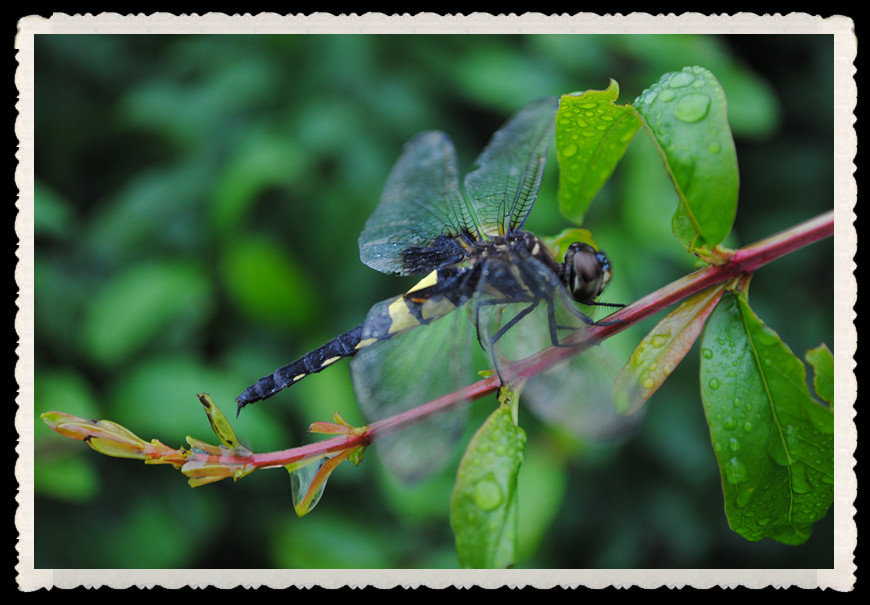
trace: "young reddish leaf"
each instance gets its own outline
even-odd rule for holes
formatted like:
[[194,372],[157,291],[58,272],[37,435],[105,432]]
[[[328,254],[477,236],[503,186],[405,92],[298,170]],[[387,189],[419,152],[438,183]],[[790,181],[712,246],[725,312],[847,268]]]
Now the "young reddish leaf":
[[185,453],[168,447],[157,440],[146,442],[124,427],[108,420],[90,420],[59,412],[47,412],[40,415],[48,426],[60,434],[72,438],[82,440],[95,450],[109,456],[144,460],[151,463],[167,463],[178,466],[184,463]]
[[200,392],[197,396],[202,404],[213,430],[225,447],[232,449],[238,448],[240,443],[230,423],[226,417],[208,394]]
[[192,487],[196,487],[234,476],[234,468],[218,462],[209,462],[205,459],[196,459],[188,461],[182,468],[181,472],[188,477],[188,484]]
[[189,478],[189,486],[195,487],[230,477],[236,480],[256,470],[253,458],[253,453],[248,449],[241,446],[233,448],[211,445],[188,436],[187,440],[191,447],[187,461],[181,469],[182,473]]
[[356,436],[365,433],[367,427],[356,427],[347,422],[337,411],[333,415],[334,422],[317,421],[311,424],[309,428],[309,433],[322,434],[349,435]]
[[[237,479],[256,470],[250,450],[240,447],[229,448],[207,444],[191,437],[186,437],[193,450],[174,449],[162,444],[157,438],[148,443],[117,423],[105,420],[94,421],[58,412],[48,412],[40,415],[48,426],[64,436],[82,440],[96,451],[109,456],[143,460],[147,464],[172,464],[189,478],[189,484],[194,487],[229,477]],[[220,428],[225,439],[227,426]],[[218,411],[211,401],[211,412]],[[219,417],[215,422],[221,426]]]
[[623,414],[631,414],[637,411],[658,389],[691,348],[693,344],[700,334],[706,321],[718,302],[724,290],[725,285],[719,285],[703,291],[682,302],[675,310],[668,315],[641,341],[620,373],[613,386],[613,401],[618,411]]
[[362,451],[366,447],[364,446],[344,450],[333,456],[321,456],[295,462],[284,466],[290,474],[291,482],[291,492],[294,509],[299,517],[305,516],[313,510],[319,501],[325,488],[326,483],[330,475],[341,462],[350,459],[357,465],[362,461]]

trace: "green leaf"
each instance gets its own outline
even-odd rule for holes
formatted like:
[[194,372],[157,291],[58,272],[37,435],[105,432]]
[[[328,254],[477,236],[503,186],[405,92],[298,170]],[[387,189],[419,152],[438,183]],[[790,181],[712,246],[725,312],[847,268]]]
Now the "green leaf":
[[251,316],[271,325],[278,325],[290,328],[310,324],[318,313],[313,294],[314,288],[304,271],[280,245],[265,239],[240,240],[225,249],[221,272],[228,293],[237,306]]
[[808,351],[806,357],[809,364],[813,366],[814,374],[813,383],[813,387],[816,393],[821,399],[831,405],[834,399],[834,361],[831,352],[826,345],[822,344],[817,347]]
[[247,214],[259,194],[270,187],[287,186],[305,175],[310,168],[309,154],[291,137],[280,131],[280,126],[269,124],[267,128],[256,130],[238,145],[222,172],[213,189],[212,196],[213,203],[209,205],[209,212],[219,234],[229,233],[245,220]]
[[712,248],[721,243],[730,232],[735,216],[738,197],[739,177],[736,152],[728,121],[726,101],[724,91],[712,73],[701,67],[696,66],[666,74],[634,101],[657,145],[680,197],[680,204],[673,218],[674,233],[690,251],[698,247]]
[[168,260],[144,263],[127,269],[94,293],[92,302],[87,308],[82,327],[81,338],[92,359],[108,366],[119,365],[150,343],[167,338],[167,332],[172,332],[172,339],[182,338],[208,319],[214,306],[210,285],[204,274],[196,264]]
[[457,554],[463,568],[506,568],[515,565],[518,545],[518,513],[517,480],[519,469],[524,457],[526,433],[514,423],[511,405],[504,404],[494,411],[473,437],[460,464],[451,503],[451,526],[455,535]]
[[703,291],[684,301],[658,324],[639,344],[613,385],[613,400],[618,412],[625,414],[634,413],[654,394],[691,348],[722,294],[725,285],[721,285]]
[[809,538],[814,523],[824,517],[833,501],[833,412],[812,399],[807,385],[805,368],[776,334],[753,313],[744,297],[726,294],[708,321],[702,342],[701,392],[712,441],[722,477],[726,514],[732,529],[750,541],[769,537],[786,544],[801,544]]
[[531,560],[551,531],[562,507],[569,475],[567,465],[551,451],[552,443],[547,440],[536,448],[532,442],[528,445],[523,465],[523,471],[518,478],[518,493],[523,505],[519,512],[519,526],[518,549],[520,561]]
[[591,201],[611,175],[635,134],[641,125],[641,121],[634,109],[629,105],[619,106],[614,104],[619,94],[618,84],[612,79],[609,86],[605,91],[589,91],[562,96],[556,120],[556,147],[560,170],[560,183],[559,198],[563,215],[580,225]]

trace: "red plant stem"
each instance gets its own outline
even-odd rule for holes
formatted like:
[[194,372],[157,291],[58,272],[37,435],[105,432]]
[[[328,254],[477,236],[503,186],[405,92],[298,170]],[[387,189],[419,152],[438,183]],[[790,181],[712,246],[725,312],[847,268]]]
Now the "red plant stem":
[[[831,211],[732,253],[724,264],[708,266],[675,281],[608,316],[606,325],[593,325],[565,340],[576,347],[551,347],[512,365],[502,372],[511,378],[528,379],[564,359],[577,354],[634,324],[706,288],[739,276],[752,273],[762,266],[788,253],[834,234],[834,212]],[[301,459],[329,454],[349,448],[361,446],[457,405],[467,403],[495,392],[501,383],[496,375],[412,409],[369,425],[363,433],[356,435],[344,435],[301,447],[275,452],[253,455],[245,460],[259,468],[282,466]]]

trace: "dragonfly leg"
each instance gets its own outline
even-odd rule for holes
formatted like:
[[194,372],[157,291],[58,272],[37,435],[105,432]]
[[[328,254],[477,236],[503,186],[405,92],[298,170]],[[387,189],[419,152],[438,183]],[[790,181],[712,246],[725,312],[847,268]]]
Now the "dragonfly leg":
[[[493,364],[493,368],[499,377],[500,382],[503,386],[505,382],[500,370],[495,345],[502,336],[536,308],[540,301],[536,299],[534,300],[526,301],[531,303],[519,312],[506,324],[499,329],[488,342],[488,348]],[[480,308],[485,305],[489,306],[497,304],[504,304],[505,301],[491,300],[479,303],[475,310],[478,339],[484,349],[487,350],[487,346],[484,346],[480,335],[479,318]]]
[[[557,329],[565,329],[575,331],[582,328],[579,326],[569,326],[559,325],[555,317],[555,305],[551,298],[548,302],[548,319],[550,328],[551,344],[557,347],[568,347],[579,346],[576,344],[560,342],[557,333]],[[566,306],[571,312],[576,317],[588,325],[606,326],[621,323],[623,320],[604,320],[596,321],[566,301]],[[624,307],[625,305],[606,303],[593,303],[600,306],[615,306]]]

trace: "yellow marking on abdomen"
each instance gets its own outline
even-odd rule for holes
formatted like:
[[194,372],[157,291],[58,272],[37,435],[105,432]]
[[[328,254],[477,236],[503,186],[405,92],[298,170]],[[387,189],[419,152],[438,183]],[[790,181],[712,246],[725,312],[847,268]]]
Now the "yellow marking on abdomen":
[[438,300],[428,300],[423,303],[421,311],[422,317],[427,321],[432,319],[441,317],[455,310],[456,306],[445,298],[439,296]]
[[390,304],[388,310],[391,321],[390,327],[388,331],[390,335],[410,329],[418,326],[419,322],[409,310],[405,302],[404,297],[400,297]]
[[355,349],[360,349],[370,345],[373,344],[379,340],[376,338],[368,338],[366,339],[362,339],[355,347]]
[[337,356],[327,359],[321,363],[321,368],[325,367],[337,361],[342,358],[340,356]]
[[433,271],[421,280],[410,289],[406,292],[409,293],[429,287],[435,285],[437,282],[437,270],[433,270]]
[[303,378],[308,374],[303,373],[296,376],[291,380],[294,382],[295,382]]

